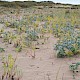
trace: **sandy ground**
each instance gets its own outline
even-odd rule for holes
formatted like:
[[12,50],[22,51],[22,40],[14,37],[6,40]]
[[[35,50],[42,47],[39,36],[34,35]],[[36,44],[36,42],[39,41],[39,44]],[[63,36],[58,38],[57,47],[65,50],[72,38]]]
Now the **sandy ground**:
[[[69,70],[69,66],[72,62],[76,62],[79,61],[79,58],[75,57],[76,58],[65,58],[67,59],[56,58],[56,53],[53,49],[53,45],[57,42],[57,38],[56,40],[53,36],[50,36],[49,41],[48,43],[42,46],[41,47],[40,49],[36,51],[36,58],[34,59],[30,59],[32,58],[28,57],[29,53],[26,57],[24,54],[19,54],[18,61],[17,59],[18,65],[22,70],[23,72],[23,80],[73,80],[73,78],[72,74]],[[78,77],[79,79],[79,76]]]
[[[50,37],[46,44],[42,45],[39,45],[39,48],[41,49],[36,50],[35,54],[36,53],[35,59],[32,58],[30,54],[34,55],[30,52],[32,51],[25,52],[27,51],[24,51],[24,50],[18,54],[17,63],[18,67],[19,67],[23,74],[22,75],[22,79],[20,80],[73,80],[72,72],[69,70],[69,65],[73,62],[79,62],[80,59],[79,56],[78,56],[71,58],[57,58],[56,56],[56,52],[53,50],[54,46],[54,45],[57,41],[56,37],[55,39],[54,36],[50,35]],[[10,53],[14,56],[18,53],[14,52],[14,49],[12,45],[10,44],[8,45],[4,43],[2,43],[2,39],[0,39],[0,47],[2,47],[6,49],[6,51],[5,55],[9,54]],[[80,73],[76,74],[76,80],[78,80],[80,75],[78,74]],[[0,73],[2,68],[0,65]],[[0,64],[1,66],[1,62]]]
[[[22,72],[22,76],[21,80],[74,80],[73,78],[72,74],[73,75],[71,71],[69,69],[69,65],[74,62],[79,62],[80,60],[80,56],[77,56],[69,58],[57,58],[56,55],[56,51],[54,49],[54,44],[56,44],[58,39],[57,39],[52,35],[50,35],[50,37],[46,44],[42,45],[38,45],[39,49],[38,48],[35,52],[35,56],[36,55],[34,59],[33,59],[31,55],[33,55],[33,52],[32,51],[27,49],[28,50],[22,50],[22,52],[18,53],[17,63],[16,61],[16,63]],[[4,54],[6,55],[11,54],[15,57],[17,53],[14,50],[14,48],[12,44],[3,43],[3,41],[0,37],[0,47],[5,48],[5,50]],[[52,13],[53,14],[55,13],[54,9],[47,9],[42,11],[40,10],[32,11],[36,13],[33,13],[34,14],[40,14],[38,13],[43,14],[44,12],[44,15],[49,13],[48,12]],[[1,57],[2,53],[0,53],[0,77],[2,73],[2,68]],[[74,74],[77,76],[75,76],[76,78],[75,80],[80,80],[80,71],[78,74]],[[29,15],[32,14],[32,12],[26,11],[25,14],[26,17],[27,15],[28,13]],[[5,16],[1,16],[0,17],[2,21],[3,18],[5,19]],[[5,26],[1,24],[0,25],[0,29]],[[12,31],[10,28],[8,28],[4,30],[7,31],[9,30]],[[15,21],[15,18],[12,20]],[[10,22],[10,18],[8,18],[9,20]],[[41,23],[44,24],[44,22]],[[56,11],[57,13],[57,10]]]

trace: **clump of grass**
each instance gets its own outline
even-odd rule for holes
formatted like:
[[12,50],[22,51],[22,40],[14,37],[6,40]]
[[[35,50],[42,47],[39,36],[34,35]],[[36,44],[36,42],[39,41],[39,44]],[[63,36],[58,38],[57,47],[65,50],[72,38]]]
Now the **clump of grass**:
[[20,80],[21,76],[21,71],[20,71],[15,63],[16,63],[16,59],[18,58],[13,58],[13,57],[10,53],[7,57],[3,56],[2,58],[3,72],[2,77],[1,75],[1,80],[6,80],[4,79],[9,80]]

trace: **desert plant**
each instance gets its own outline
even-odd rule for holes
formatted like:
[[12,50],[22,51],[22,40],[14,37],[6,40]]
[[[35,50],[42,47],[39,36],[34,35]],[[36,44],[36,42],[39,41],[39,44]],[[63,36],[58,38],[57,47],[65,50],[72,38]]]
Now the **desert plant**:
[[79,72],[78,68],[80,64],[80,62],[76,62],[78,63],[73,63],[70,65],[69,66],[70,71],[74,72],[73,73],[73,79],[75,79],[75,73],[77,72],[78,73]]
[[7,27],[11,24],[8,22],[9,21],[5,22],[5,26]]
[[[80,44],[74,40],[72,39],[68,40],[59,41],[58,43],[57,43],[55,48],[57,51],[57,55],[58,57],[65,56],[70,56],[74,55],[78,53],[80,48],[79,49]],[[60,55],[62,56],[59,56]]]
[[38,38],[38,34],[35,29],[33,30],[32,30],[28,32],[27,33],[28,36],[27,36],[29,40],[34,41],[36,41]]
[[17,46],[15,49],[15,51],[20,52],[21,52],[22,48],[21,46]]
[[[79,33],[78,35],[77,33],[75,34],[74,28],[70,26],[68,26],[64,28],[65,30],[63,33],[66,35],[62,37],[58,40],[58,41],[55,48],[56,48],[57,52],[58,50],[57,55],[59,57],[66,56],[71,56],[76,54],[80,52],[79,49],[80,51],[80,41],[79,43],[80,39]],[[61,55],[62,56],[60,56],[60,55]]]
[[2,39],[2,35],[4,31],[4,29],[0,29],[0,36]]
[[15,51],[17,52],[21,52],[22,48],[20,38],[21,40],[20,36],[16,36],[18,37],[14,39],[13,44],[14,42]]
[[0,52],[4,52],[5,51],[3,47],[2,49],[0,46]]
[[7,57],[3,56],[2,59],[3,68],[3,72],[1,80],[6,80],[4,79],[9,80],[20,80],[21,74],[21,73],[18,69],[17,65],[14,63],[16,63],[16,59],[18,58],[13,58],[13,57],[10,53]]
[[3,38],[4,42],[9,42],[7,43],[11,44],[13,39],[16,38],[15,34],[14,34],[10,32],[5,32]]

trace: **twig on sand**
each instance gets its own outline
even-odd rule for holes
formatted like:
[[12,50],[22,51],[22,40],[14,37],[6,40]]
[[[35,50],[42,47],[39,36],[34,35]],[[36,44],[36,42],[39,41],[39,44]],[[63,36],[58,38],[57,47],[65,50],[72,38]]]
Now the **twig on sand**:
[[63,72],[62,79],[63,80],[64,76],[64,74]]
[[59,70],[60,72],[61,66],[63,64],[61,64],[58,71],[56,76],[56,80],[58,80]]
[[49,76],[51,75],[47,74],[48,78],[48,80],[51,80]]

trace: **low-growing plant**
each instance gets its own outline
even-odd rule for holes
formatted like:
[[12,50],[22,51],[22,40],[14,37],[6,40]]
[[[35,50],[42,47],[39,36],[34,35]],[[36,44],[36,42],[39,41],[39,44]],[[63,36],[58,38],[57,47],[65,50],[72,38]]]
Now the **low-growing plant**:
[[16,40],[16,42],[14,42],[15,51],[20,52],[21,52],[22,48],[20,40]]
[[29,40],[34,41],[36,41],[38,38],[38,34],[35,29],[33,30],[32,30],[28,32],[27,33],[28,36],[27,36]]
[[11,24],[8,22],[9,21],[5,22],[5,26],[7,27]]
[[7,43],[11,44],[13,39],[16,38],[15,34],[14,34],[10,32],[5,32],[3,38],[4,42],[9,42]]
[[[79,49],[80,51],[80,36],[76,33],[75,33],[74,29],[68,26],[68,27],[65,28],[66,31],[63,32],[65,32],[65,35],[59,39],[57,43],[55,48],[57,51],[57,57],[63,57],[68,56],[72,56],[78,53],[80,53]],[[66,29],[67,29],[68,30],[66,30]]]
[[61,41],[57,43],[55,49],[56,47],[57,53],[57,57],[63,57],[68,56],[72,56],[78,53],[79,53],[80,48],[80,44],[79,43],[72,39],[73,40],[67,40]]
[[33,59],[34,58],[37,56],[35,55],[36,51],[36,45],[34,41],[32,45],[31,44],[31,48],[33,51],[33,55],[31,55]]
[[5,50],[5,49],[0,47],[0,52],[4,52]]
[[0,28],[0,33],[1,35],[4,31],[3,27],[1,30]]
[[3,67],[2,65],[3,71],[3,73],[1,77],[1,80],[6,80],[4,79],[9,80],[20,80],[21,76],[22,76],[21,71],[20,71],[15,63],[16,63],[16,59],[18,58],[12,58],[14,57],[10,54],[7,56],[3,56],[2,59],[2,63]]
[[77,72],[78,73],[79,72],[78,68],[80,64],[80,62],[76,62],[78,63],[73,63],[70,65],[69,66],[70,71],[74,72],[73,73],[73,79],[75,79],[75,73]]
[[15,51],[20,52],[21,52],[22,48],[21,46],[17,46],[15,49]]

